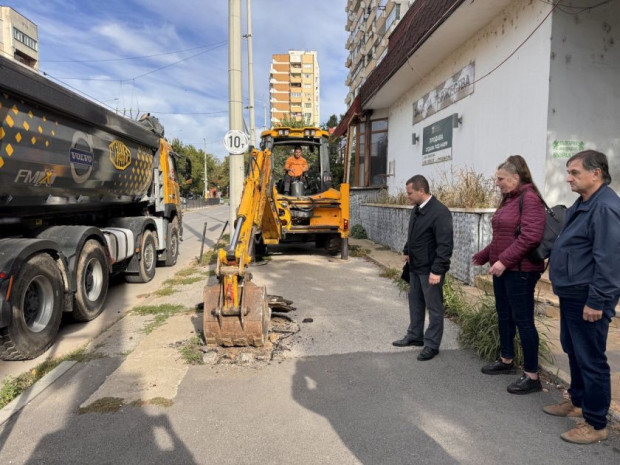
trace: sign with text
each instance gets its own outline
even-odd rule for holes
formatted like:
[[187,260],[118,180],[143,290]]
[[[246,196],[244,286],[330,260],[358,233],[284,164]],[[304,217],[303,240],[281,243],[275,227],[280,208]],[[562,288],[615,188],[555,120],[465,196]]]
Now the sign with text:
[[552,158],[570,158],[575,154],[579,152],[584,150],[585,146],[584,141],[568,140],[555,140],[552,145]]
[[242,131],[238,130],[229,130],[226,134],[224,138],[224,143],[226,148],[230,154],[242,154],[248,151],[249,143],[249,136]]
[[475,64],[471,63],[452,76],[423,97],[413,104],[413,124],[417,123],[454,103],[468,95],[473,94],[473,83],[475,79]]
[[423,128],[422,161],[422,165],[427,165],[437,163],[444,161],[451,160],[452,158],[453,116],[450,116]]

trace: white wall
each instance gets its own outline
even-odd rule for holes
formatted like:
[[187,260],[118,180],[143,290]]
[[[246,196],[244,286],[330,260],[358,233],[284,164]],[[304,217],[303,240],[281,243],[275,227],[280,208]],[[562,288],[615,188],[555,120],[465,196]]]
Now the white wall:
[[[579,10],[567,8],[559,9],[553,14],[553,28],[548,126],[547,197],[550,203],[572,204],[576,198],[565,181],[565,165],[567,158],[552,158],[552,145],[555,140],[583,141],[585,149],[592,149],[604,152],[609,158],[613,189],[620,190],[620,61],[620,2],[615,1],[578,14],[568,14]],[[566,6],[579,5],[579,2],[568,2]]]
[[[391,107],[389,117],[388,160],[396,160],[396,177],[388,179],[391,193],[404,188],[404,181],[414,174],[423,174],[431,180],[439,180],[441,173],[449,173],[452,169],[467,168],[492,177],[498,164],[511,154],[521,154],[526,158],[537,184],[543,186],[547,144],[548,93],[551,22],[550,16],[524,45],[520,46],[550,11],[550,5],[542,1],[516,0],[497,17],[460,47]],[[518,48],[517,52],[489,76],[475,83],[474,93],[414,125],[412,111],[413,103],[471,62],[475,62],[475,75],[476,81],[495,68]],[[452,160],[422,167],[422,146],[421,139],[423,128],[456,112],[463,117],[463,125],[454,130]],[[420,135],[420,143],[412,145],[412,131]],[[415,68],[415,54],[412,63]]]

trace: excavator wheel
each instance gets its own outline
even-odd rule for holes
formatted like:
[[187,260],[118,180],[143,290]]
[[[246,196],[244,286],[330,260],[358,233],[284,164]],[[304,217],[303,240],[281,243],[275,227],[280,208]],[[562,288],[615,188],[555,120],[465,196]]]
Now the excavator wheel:
[[222,308],[221,286],[217,285],[204,287],[204,334],[207,345],[214,345],[227,347],[238,346],[253,346],[258,347],[263,345],[267,339],[271,315],[265,287],[259,287],[245,279],[243,286],[243,293],[241,306],[244,313],[243,324],[239,315],[217,317],[217,310]]

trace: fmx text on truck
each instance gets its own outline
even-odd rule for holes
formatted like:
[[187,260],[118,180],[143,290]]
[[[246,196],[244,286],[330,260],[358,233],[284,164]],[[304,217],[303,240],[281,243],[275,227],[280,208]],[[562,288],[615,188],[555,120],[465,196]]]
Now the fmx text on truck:
[[40,76],[19,64],[0,57],[0,359],[11,360],[35,358],[51,346],[58,331],[63,312],[69,312],[76,321],[88,321],[99,315],[103,309],[110,275],[120,273],[130,282],[148,282],[153,278],[157,262],[174,265],[177,259],[181,226],[180,192],[176,166],[177,156],[163,137],[163,129],[155,118],[147,117],[139,123],[120,116]]

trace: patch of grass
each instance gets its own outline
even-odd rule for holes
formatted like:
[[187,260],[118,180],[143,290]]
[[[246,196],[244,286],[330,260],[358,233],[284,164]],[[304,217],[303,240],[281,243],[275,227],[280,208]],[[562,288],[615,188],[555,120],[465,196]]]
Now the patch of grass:
[[370,254],[370,250],[368,249],[364,249],[359,246],[349,244],[349,255],[353,257],[365,257],[369,255]]
[[154,306],[138,306],[133,308],[132,312],[138,315],[144,316],[149,315],[154,315],[163,314],[169,316],[173,314],[180,313],[189,310],[185,307],[180,305],[164,304]]
[[401,270],[394,268],[385,268],[381,271],[380,276],[382,277],[394,280],[398,279],[399,281],[401,274],[402,270]]
[[171,408],[174,404],[173,400],[161,397],[156,397],[148,400],[139,400],[133,401],[130,405],[133,407],[140,407],[148,405],[153,405],[165,408]]
[[173,287],[164,287],[158,290],[154,293],[158,296],[167,296],[171,295],[175,293],[175,291]]
[[178,271],[174,276],[185,277],[201,273],[201,272],[200,268],[196,266],[194,266]]
[[95,352],[87,352],[86,347],[84,346],[68,354],[61,357],[46,360],[38,365],[30,371],[23,373],[16,377],[5,377],[0,388],[0,408],[2,408],[48,373],[58,366],[61,362],[70,360],[80,362],[85,362],[102,357],[102,355]]
[[[460,327],[458,339],[460,343],[476,352],[480,358],[486,361],[496,360],[500,354],[500,344],[497,312],[494,297],[487,293],[477,297],[471,296],[466,298],[462,285],[455,278],[448,276],[444,284],[444,303],[446,315],[452,318]],[[547,334],[539,331],[539,358],[548,361],[552,361],[553,357]],[[523,357],[521,342],[518,332],[515,338],[515,364],[522,365]],[[541,320],[537,317],[537,322]]]
[[100,399],[99,399],[85,407],[79,408],[78,410],[78,414],[95,413],[114,413],[118,411],[124,404],[124,399],[120,398],[112,397],[105,397]]
[[135,314],[144,316],[149,315],[153,315],[155,318],[145,325],[144,330],[145,334],[149,334],[154,330],[165,323],[165,322],[171,315],[191,310],[186,307],[180,305],[163,304],[156,306],[139,306],[132,309]]
[[204,364],[202,351],[199,349],[203,346],[203,342],[201,337],[195,334],[192,338],[187,341],[180,347],[179,351],[182,357],[186,364],[195,365],[200,365]]

